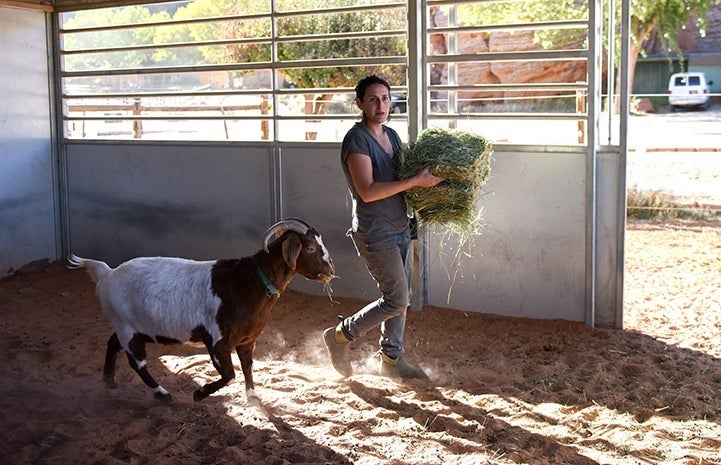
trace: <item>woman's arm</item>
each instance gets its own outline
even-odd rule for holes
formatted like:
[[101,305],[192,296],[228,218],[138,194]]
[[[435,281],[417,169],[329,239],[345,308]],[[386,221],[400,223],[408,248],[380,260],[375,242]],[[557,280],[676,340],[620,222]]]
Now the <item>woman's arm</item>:
[[383,199],[404,191],[413,187],[432,187],[445,180],[430,173],[430,166],[427,166],[414,176],[410,178],[402,180],[382,182],[377,182],[373,181],[372,165],[370,157],[364,154],[356,152],[350,152],[347,157],[348,168],[356,190],[363,201],[367,203]]

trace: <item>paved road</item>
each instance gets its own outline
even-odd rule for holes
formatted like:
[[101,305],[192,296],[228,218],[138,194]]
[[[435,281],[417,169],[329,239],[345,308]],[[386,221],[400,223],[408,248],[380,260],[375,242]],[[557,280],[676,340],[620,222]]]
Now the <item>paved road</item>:
[[697,202],[702,205],[721,206],[721,105],[715,105],[710,111],[690,111],[632,116],[629,121],[629,147],[627,171],[628,187],[643,190],[656,190],[668,193],[676,200],[691,203]]
[[721,104],[716,104],[708,111],[693,110],[630,116],[628,132],[630,149],[656,151],[665,149],[687,151],[721,151]]

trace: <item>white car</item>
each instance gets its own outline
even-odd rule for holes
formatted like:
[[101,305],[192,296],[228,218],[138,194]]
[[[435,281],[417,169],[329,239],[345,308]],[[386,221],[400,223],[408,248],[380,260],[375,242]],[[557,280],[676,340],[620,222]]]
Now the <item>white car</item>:
[[685,72],[673,74],[669,81],[669,102],[672,111],[680,107],[687,107],[702,106],[707,109],[710,107],[710,86],[714,81],[707,81],[705,74],[701,72]]

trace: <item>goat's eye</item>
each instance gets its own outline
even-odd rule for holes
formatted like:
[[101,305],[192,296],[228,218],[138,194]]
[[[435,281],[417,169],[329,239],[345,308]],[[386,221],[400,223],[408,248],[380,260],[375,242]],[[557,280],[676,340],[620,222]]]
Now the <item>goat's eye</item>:
[[306,247],[306,252],[310,254],[312,254],[316,252],[316,246],[312,245],[310,245]]

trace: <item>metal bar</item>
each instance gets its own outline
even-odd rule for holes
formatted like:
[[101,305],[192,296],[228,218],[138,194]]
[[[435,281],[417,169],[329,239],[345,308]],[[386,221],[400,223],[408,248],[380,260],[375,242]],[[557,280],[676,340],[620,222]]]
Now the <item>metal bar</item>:
[[363,38],[371,38],[395,36],[402,36],[406,34],[406,30],[383,30],[379,31],[370,31],[356,32],[336,33],[305,35],[279,36],[275,40],[280,43],[289,42],[332,40],[345,40]]
[[[188,42],[181,42],[161,44],[145,44],[111,47],[88,49],[84,49],[64,50],[59,53],[63,56],[70,56],[83,54],[102,53],[112,53],[179,48],[190,47],[202,47],[251,44],[271,44],[274,40],[270,37],[261,37],[257,38],[245,38],[221,40]],[[306,42],[328,40],[346,40],[362,38],[371,38],[401,36],[406,32],[402,30],[387,30],[385,31],[351,32],[345,33],[326,34],[281,36],[276,37],[275,42],[279,43],[292,42]]]
[[589,47],[587,52],[588,68],[588,78],[590,91],[588,95],[588,113],[589,117],[586,160],[586,200],[585,198],[586,226],[585,230],[586,238],[585,289],[585,323],[591,327],[595,326],[596,310],[597,258],[597,153],[599,128],[601,76],[602,15],[601,0],[589,0]]
[[631,91],[629,81],[631,73],[630,66],[630,25],[631,9],[630,0],[621,0],[621,50],[620,73],[621,78],[620,95],[620,135],[619,139],[620,147],[619,169],[618,174],[616,241],[617,246],[616,265],[616,274],[615,324],[616,328],[623,329],[624,286],[625,252],[624,248],[626,227],[626,211],[628,134],[628,126],[630,95]]
[[[304,121],[309,119],[318,120],[337,120],[356,119],[358,115],[352,114],[320,115],[275,115],[201,115],[194,114],[190,115],[144,115],[66,115],[62,118],[67,121],[99,120],[104,121],[161,120],[270,120],[274,119],[290,121],[297,120]],[[566,121],[589,120],[589,116],[572,113],[482,113],[475,114],[467,113],[450,114],[432,113],[428,116],[434,120],[456,120],[460,119],[471,120],[495,120],[499,119],[514,120],[549,120]],[[132,107],[124,106],[122,111],[131,111]],[[393,115],[401,120],[406,118],[401,115]],[[121,111],[118,107],[108,111]]]
[[388,64],[395,64],[402,65],[406,64],[406,59],[403,55],[395,57],[367,57],[332,59],[287,61],[267,62],[240,63],[217,65],[193,66],[174,66],[139,68],[127,68],[107,70],[73,71],[66,71],[60,73],[62,78],[101,76],[131,75],[136,74],[153,74],[197,72],[231,71],[269,69],[298,68],[337,67],[342,66],[370,66]]
[[66,99],[102,99],[125,98],[133,98],[138,97],[142,98],[165,97],[182,97],[201,96],[205,97],[222,96],[253,95],[269,94],[273,91],[269,89],[242,89],[226,90],[188,91],[174,91],[142,92],[112,93],[76,94],[66,92],[61,96]]
[[[272,122],[274,129],[274,133],[270,158],[271,162],[269,183],[272,190],[270,194],[271,204],[271,212],[275,216],[271,219],[275,222],[279,221],[284,216],[283,192],[282,149],[278,144],[280,127],[278,118],[273,118]],[[279,61],[278,56],[278,21],[277,0],[271,0],[271,34],[273,41],[271,47],[272,59],[273,63]],[[272,74],[273,98],[273,108],[279,108],[278,103],[278,90],[280,81],[277,70],[273,70]]]
[[606,44],[607,50],[607,86],[607,127],[608,133],[606,143],[610,145],[612,143],[613,127],[613,109],[615,109],[615,84],[614,79],[615,51],[615,41],[616,39],[614,19],[615,13],[615,4],[614,0],[606,0],[608,5],[608,31]]
[[[311,88],[276,89],[275,91],[269,88],[247,89],[219,90],[177,91],[165,91],[115,93],[75,94],[65,92],[62,96],[66,99],[101,99],[124,98],[133,98],[138,97],[143,98],[166,97],[189,97],[196,96],[209,97],[249,95],[260,95],[273,93],[280,96],[285,95],[312,94],[325,94],[329,93],[338,94],[353,94],[355,90],[347,88],[328,88],[314,87]],[[391,86],[392,92],[405,92],[408,88],[400,86]]]
[[59,53],[63,56],[69,56],[85,54],[102,53],[114,53],[130,51],[158,50],[163,49],[190,47],[203,47],[242,44],[270,44],[272,38],[268,37],[261,37],[259,38],[246,38],[208,41],[186,42],[180,42],[161,44],[146,44],[88,49],[84,49],[64,50]]
[[571,121],[590,119],[588,115],[581,115],[575,113],[458,113],[454,114],[436,113],[430,113],[429,117],[434,120],[457,120],[461,119],[468,120],[496,120],[500,119],[513,120],[558,120],[562,121],[566,120]]
[[64,78],[129,75],[161,74],[170,73],[201,72],[232,71],[269,69],[273,67],[271,62],[254,62],[252,63],[241,63],[218,65],[192,66],[170,66],[158,67],[136,68],[123,68],[99,70],[71,71],[60,71],[60,77]]
[[474,62],[507,61],[578,61],[587,59],[589,51],[582,49],[570,49],[572,50],[552,51],[535,51],[513,52],[508,53],[490,52],[471,54],[433,55],[428,57],[428,63]]
[[456,32],[457,33],[472,33],[485,32],[508,31],[522,31],[542,29],[585,29],[588,24],[587,20],[567,20],[565,21],[554,21],[527,23],[514,23],[472,26],[449,26],[429,28],[427,33],[431,34]]
[[151,28],[167,26],[173,26],[195,24],[210,22],[228,22],[236,20],[243,20],[262,19],[270,17],[270,13],[258,13],[260,14],[240,15],[233,15],[217,17],[209,17],[167,21],[161,21],[142,23],[131,23],[116,25],[98,26],[70,29],[60,28],[58,33],[63,34],[89,33],[140,28]]
[[[200,121],[247,120],[272,120],[274,116],[254,115],[141,115],[130,114],[126,116],[124,115],[119,116],[115,115],[67,115],[62,118],[66,121],[113,121],[117,122],[128,121],[177,121],[181,120],[194,121]],[[330,118],[313,118],[316,119],[332,119]],[[307,120],[307,117],[302,118]]]
[[406,3],[400,3],[377,4],[330,8],[325,8],[320,11],[316,9],[280,11],[251,14],[245,14],[214,17],[194,18],[190,19],[167,21],[159,21],[143,23],[131,23],[116,25],[99,26],[71,29],[59,28],[60,34],[67,34],[101,32],[119,30],[138,28],[151,28],[168,26],[185,25],[213,22],[227,22],[241,20],[268,19],[272,16],[279,18],[307,15],[330,14],[347,13],[369,11],[376,11],[384,9],[406,8]]
[[[420,72],[409,72],[407,76],[407,108],[409,141],[415,141],[422,129],[423,114],[424,90],[427,83],[427,74],[423,65],[426,46],[426,42],[424,34],[425,29],[425,19],[423,1],[419,0],[408,1],[407,16],[408,29],[407,48],[408,70],[416,69]],[[428,302],[428,271],[426,266],[427,247],[427,233],[416,242],[418,261],[413,263],[414,275],[418,275],[418,281],[409,283],[413,286],[411,306],[415,309],[422,309]]]
[[349,13],[367,11],[376,11],[386,9],[406,8],[406,2],[398,2],[392,3],[378,4],[374,3],[366,5],[347,6],[322,8],[322,10],[315,9],[301,10],[275,11],[274,15],[279,18],[293,16],[327,14]]
[[427,88],[432,91],[447,91],[451,90],[460,91],[514,91],[537,90],[544,90],[555,91],[560,90],[567,91],[586,90],[588,87],[587,83],[581,82],[575,83],[534,83],[512,84],[483,84],[461,85],[431,85]]
[[[61,82],[56,79],[49,79],[50,135],[51,152],[53,160],[52,166],[53,186],[55,258],[68,258],[70,254],[70,235],[67,162],[65,146],[61,142],[63,134],[63,123],[61,115],[62,104],[61,89]],[[59,55],[55,52],[59,49],[58,20],[58,13],[46,13],[46,43],[48,59],[48,76],[55,76],[60,67]]]
[[472,4],[477,4],[482,3],[486,4],[503,3],[508,3],[515,2],[520,3],[528,1],[526,0],[428,0],[426,4],[430,6],[435,5],[449,5]]

